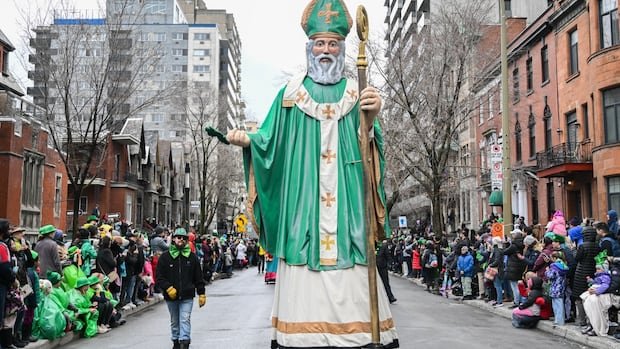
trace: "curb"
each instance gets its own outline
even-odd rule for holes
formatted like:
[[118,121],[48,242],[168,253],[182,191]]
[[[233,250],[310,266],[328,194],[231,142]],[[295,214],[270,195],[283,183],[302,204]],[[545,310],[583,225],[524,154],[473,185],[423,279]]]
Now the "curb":
[[[28,344],[24,349],[50,349],[64,346],[73,341],[80,339],[79,335],[75,334],[74,332],[70,332],[63,337],[58,339],[52,340],[41,339],[36,342]],[[155,299],[151,301],[135,308],[127,311],[121,311],[124,319],[130,316],[141,312],[159,303],[165,302],[161,299]]]
[[[567,324],[563,326],[555,327],[551,321],[545,320],[540,320],[536,329],[541,331],[567,340],[585,346],[596,349],[618,349],[620,346],[620,342],[605,336],[605,337],[600,336],[592,337],[583,335],[578,327]],[[505,318],[511,320],[512,318],[512,310],[504,307],[496,308],[485,302],[480,300],[462,301],[458,300],[463,304],[483,310]],[[403,276],[389,272],[392,276],[404,279],[420,287],[425,287],[419,279],[409,279]],[[457,300],[457,298],[450,296],[450,299]]]

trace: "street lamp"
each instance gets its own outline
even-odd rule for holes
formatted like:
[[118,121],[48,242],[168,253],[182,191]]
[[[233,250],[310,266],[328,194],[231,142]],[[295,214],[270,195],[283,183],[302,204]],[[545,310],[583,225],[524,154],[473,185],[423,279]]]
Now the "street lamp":
[[184,212],[184,221],[187,229],[189,229],[189,204],[190,200],[189,199],[190,177],[190,167],[189,163],[186,163],[185,166],[184,190],[184,205],[185,203]]

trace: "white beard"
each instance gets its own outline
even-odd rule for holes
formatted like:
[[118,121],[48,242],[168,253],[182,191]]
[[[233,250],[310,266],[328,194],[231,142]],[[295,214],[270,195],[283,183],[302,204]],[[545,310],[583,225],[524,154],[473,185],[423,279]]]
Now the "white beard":
[[[338,83],[343,78],[344,74],[345,60],[346,56],[345,51],[345,45],[343,41],[339,41],[340,51],[338,57],[330,54],[321,54],[315,57],[312,51],[314,44],[314,40],[310,40],[306,46],[308,65],[308,76],[315,82],[320,84],[331,85]],[[328,63],[321,63],[320,61],[325,58],[329,59],[332,61]]]

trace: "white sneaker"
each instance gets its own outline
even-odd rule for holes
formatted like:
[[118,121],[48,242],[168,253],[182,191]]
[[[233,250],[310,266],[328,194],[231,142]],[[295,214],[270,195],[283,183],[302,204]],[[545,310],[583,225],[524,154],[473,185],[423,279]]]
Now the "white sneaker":
[[99,325],[97,329],[97,333],[99,334],[103,334],[108,332],[111,330],[109,329],[103,325]]
[[122,310],[127,311],[132,309],[130,305],[128,304],[127,304],[121,308]]
[[133,303],[129,303],[126,305],[129,305],[131,309],[135,309],[137,306]]

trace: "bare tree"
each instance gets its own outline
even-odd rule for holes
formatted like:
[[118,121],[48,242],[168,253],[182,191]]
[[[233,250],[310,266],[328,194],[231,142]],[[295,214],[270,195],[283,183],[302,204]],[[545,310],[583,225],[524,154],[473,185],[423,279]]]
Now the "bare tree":
[[[36,104],[45,108],[44,123],[49,130],[54,147],[60,154],[67,173],[74,201],[73,212],[73,231],[78,229],[79,199],[83,191],[103,169],[103,161],[112,135],[120,130],[127,118],[156,103],[161,103],[176,94],[183,82],[162,88],[153,84],[153,76],[164,53],[157,42],[143,40],[140,25],[143,15],[143,3],[130,0],[118,0],[109,2],[106,17],[104,9],[88,12],[78,10],[67,0],[53,1],[48,7],[34,12],[24,12],[22,16],[24,47],[29,47],[30,72],[34,83],[31,94]],[[137,99],[137,93],[148,89],[148,93]]]
[[385,83],[384,87],[386,111],[382,115],[387,145],[388,175],[385,183],[392,189],[388,199],[388,211],[398,200],[404,184],[411,184],[409,177],[420,186],[431,202],[433,231],[437,234],[443,233],[444,223],[442,212],[448,198],[447,191],[455,191],[456,181],[449,182],[455,175],[455,169],[458,165],[458,132],[470,119],[474,107],[473,96],[467,92],[469,79],[476,75],[481,55],[479,43],[485,28],[485,15],[491,11],[491,1],[466,1],[450,0],[442,3],[432,15],[432,24],[399,45],[394,43],[387,53],[385,48],[371,47],[370,52],[374,60],[386,59],[384,63],[376,65]]

